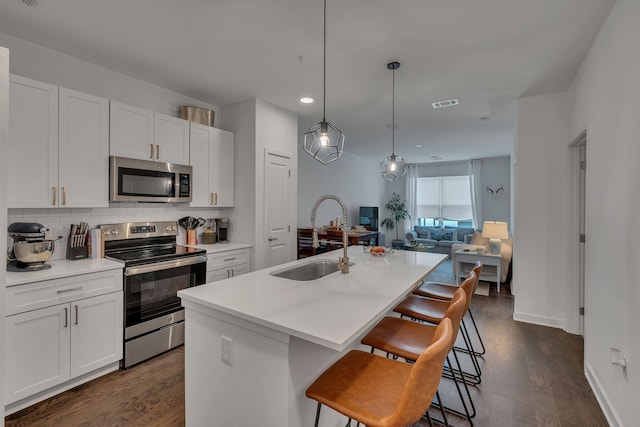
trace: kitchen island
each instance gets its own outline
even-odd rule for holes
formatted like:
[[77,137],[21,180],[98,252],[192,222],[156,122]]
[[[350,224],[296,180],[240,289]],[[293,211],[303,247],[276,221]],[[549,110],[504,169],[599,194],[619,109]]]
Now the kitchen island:
[[[336,260],[343,253],[339,250],[178,292],[186,311],[185,368],[186,423],[189,427],[212,426],[250,426],[297,427],[314,424],[315,402],[305,397],[305,390],[319,374],[349,349],[361,347],[359,339],[413,289],[436,267],[446,259],[447,255],[399,250],[381,257],[364,254],[360,246],[350,246],[348,255],[353,263],[348,274],[336,272],[316,280],[298,281],[276,277],[270,274],[320,259]],[[346,419],[325,408],[320,426],[343,426]]]

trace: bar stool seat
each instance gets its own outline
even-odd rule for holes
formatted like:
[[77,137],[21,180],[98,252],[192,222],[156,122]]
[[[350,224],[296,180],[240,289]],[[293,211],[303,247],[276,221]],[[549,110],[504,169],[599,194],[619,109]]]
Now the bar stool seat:
[[424,282],[420,287],[413,292],[413,294],[432,298],[436,299],[449,300],[452,298],[455,292],[459,287],[456,285],[437,282]]
[[451,345],[453,337],[453,329],[449,319],[445,319],[438,327],[434,335],[434,340],[420,355],[413,365],[358,350],[352,350],[323,372],[306,391],[306,396],[317,401],[318,405],[315,425],[318,425],[321,405],[325,405],[369,427],[397,427],[406,426],[420,419],[430,405],[439,385],[445,358]]
[[425,298],[417,295],[409,295],[393,309],[393,311],[409,317],[427,322],[437,324],[442,320],[449,306],[449,301],[438,300]]

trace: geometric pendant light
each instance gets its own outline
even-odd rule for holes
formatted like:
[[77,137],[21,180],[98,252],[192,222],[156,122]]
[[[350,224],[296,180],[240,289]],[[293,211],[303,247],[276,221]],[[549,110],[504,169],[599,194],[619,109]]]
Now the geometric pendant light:
[[304,142],[303,147],[306,152],[322,164],[327,164],[338,159],[343,152],[344,144],[344,134],[337,128],[330,123],[326,121],[325,115],[326,101],[326,0],[324,0],[324,17],[323,62],[323,116],[322,121],[310,127],[304,134]]
[[394,138],[395,134],[395,71],[400,67],[400,63],[395,61],[387,64],[387,69],[392,70],[393,78],[392,103],[392,154],[383,160],[380,165],[382,174],[384,179],[393,182],[405,175],[407,171],[407,167],[402,156],[395,156],[395,142]]

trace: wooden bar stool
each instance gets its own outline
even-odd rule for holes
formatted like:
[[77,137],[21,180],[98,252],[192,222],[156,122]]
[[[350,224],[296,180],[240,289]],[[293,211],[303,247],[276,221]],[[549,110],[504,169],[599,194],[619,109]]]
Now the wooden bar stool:
[[[424,283],[412,293],[425,297],[450,301],[459,285],[451,284],[430,281]],[[470,306],[468,312],[477,337],[481,347],[481,351],[478,352],[474,350],[474,353],[478,356],[484,355],[486,353],[486,349],[473,315],[472,311]],[[482,271],[482,263],[478,260],[472,270],[476,272],[478,280]],[[463,317],[463,327],[470,341],[471,340],[466,323]]]
[[349,418],[349,424],[352,419],[371,427],[403,427],[415,422],[421,418],[429,406],[438,388],[446,355],[453,339],[453,328],[449,319],[445,319],[439,324],[432,343],[420,355],[414,364],[410,364],[357,350],[350,351],[321,374],[306,391],[306,396],[318,402],[315,425],[318,426],[321,408],[323,404],[341,413]]

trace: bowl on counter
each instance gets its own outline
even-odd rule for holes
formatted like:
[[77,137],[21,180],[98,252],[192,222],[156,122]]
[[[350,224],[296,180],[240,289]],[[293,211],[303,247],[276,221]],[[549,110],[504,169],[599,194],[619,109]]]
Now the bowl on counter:
[[16,260],[26,264],[33,263],[43,263],[49,260],[55,248],[55,240],[44,240],[37,242],[32,242],[24,241],[14,242],[13,247]]

